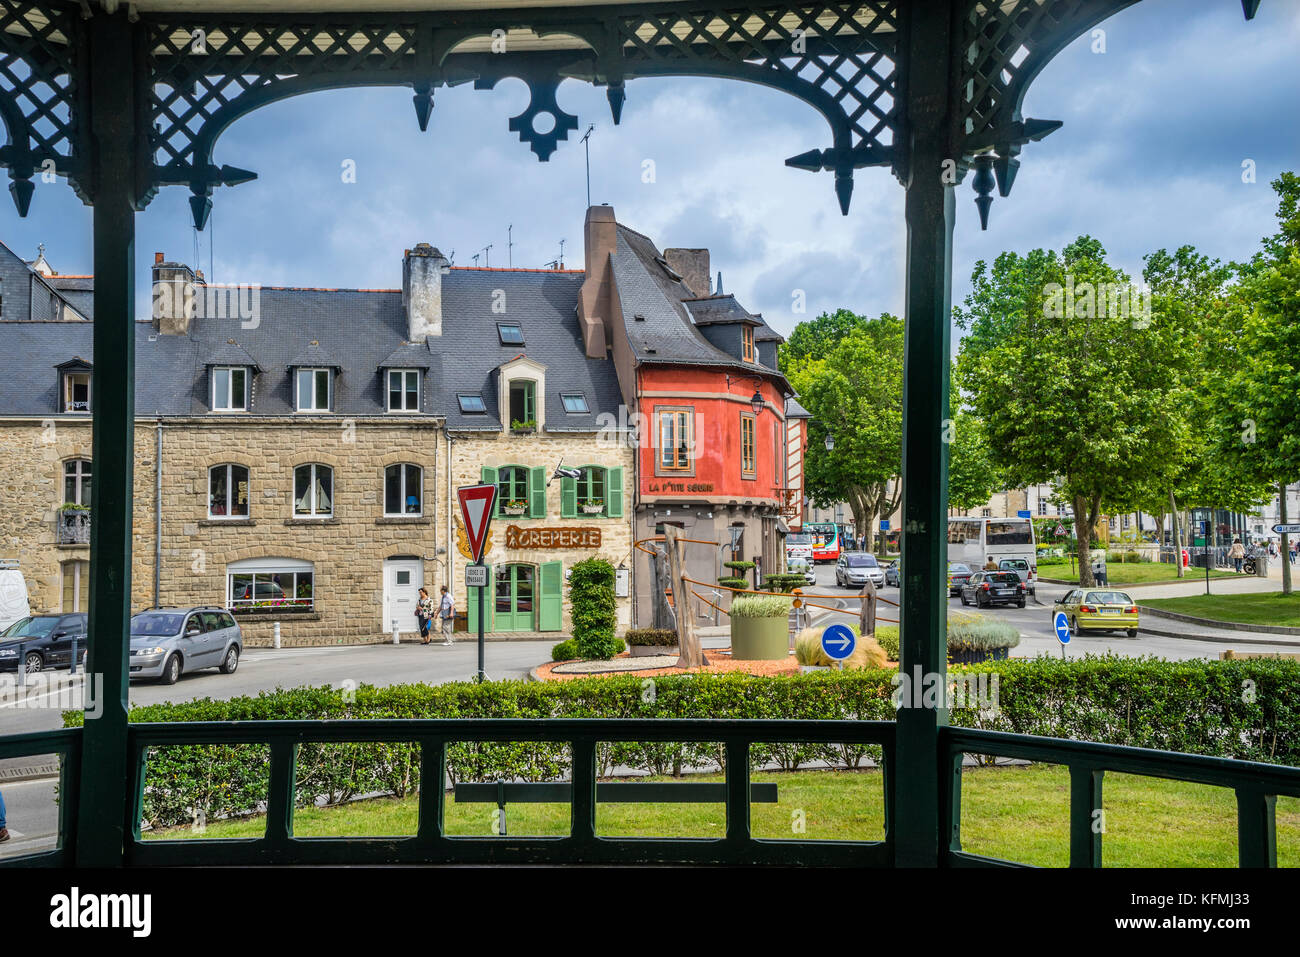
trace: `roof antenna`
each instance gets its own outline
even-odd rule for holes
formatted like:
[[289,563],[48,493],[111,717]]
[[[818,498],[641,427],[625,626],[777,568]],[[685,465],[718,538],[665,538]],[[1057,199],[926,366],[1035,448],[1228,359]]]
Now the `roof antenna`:
[[484,249],[484,253],[485,267],[490,269],[490,251],[492,247],[492,244],[488,244]]
[[563,259],[564,251],[564,246],[566,241],[563,237],[560,241],[560,249],[558,261],[559,264],[557,268],[562,269],[564,268],[564,263]]
[[591,124],[581,140],[584,145],[586,157],[586,177],[587,207],[591,207],[590,182],[590,169],[589,146],[589,140],[591,135],[594,130],[594,124]]
[[479,253],[475,253],[471,257],[474,263],[475,268],[477,268],[480,255]]
[[513,265],[512,254],[512,249],[513,245],[512,236],[512,231],[513,227],[511,223],[508,227],[508,265],[511,269]]

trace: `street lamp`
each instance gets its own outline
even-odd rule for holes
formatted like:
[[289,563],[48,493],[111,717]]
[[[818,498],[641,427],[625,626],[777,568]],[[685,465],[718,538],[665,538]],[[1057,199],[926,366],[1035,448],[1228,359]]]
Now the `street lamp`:
[[760,415],[764,407],[765,403],[760,391],[756,391],[751,399],[751,406],[755,414],[756,415]]
[[835,444],[834,436],[831,433],[827,432],[824,442],[827,451],[833,451]]

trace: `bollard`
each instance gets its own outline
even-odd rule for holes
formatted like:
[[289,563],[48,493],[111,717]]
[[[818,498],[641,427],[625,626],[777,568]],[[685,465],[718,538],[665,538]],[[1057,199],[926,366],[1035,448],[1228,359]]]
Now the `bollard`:
[[78,644],[77,638],[74,636],[72,640],[72,652],[71,656],[70,669],[69,673],[73,675],[77,674]]
[[19,687],[25,687],[26,666],[25,655],[25,643],[20,643],[18,649],[18,655],[16,673],[17,671],[17,682]]
[[273,645],[274,649],[279,650],[281,647],[281,623],[277,621],[273,623]]
[[399,628],[397,619],[392,619],[392,643],[397,646],[400,642],[399,639]]

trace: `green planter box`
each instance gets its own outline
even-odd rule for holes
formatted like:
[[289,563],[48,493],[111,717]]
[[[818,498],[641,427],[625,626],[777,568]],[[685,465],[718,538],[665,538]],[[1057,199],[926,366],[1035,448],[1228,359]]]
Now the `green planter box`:
[[732,618],[731,623],[731,638],[732,658],[738,660],[783,660],[789,656],[789,626],[787,616],[776,618]]

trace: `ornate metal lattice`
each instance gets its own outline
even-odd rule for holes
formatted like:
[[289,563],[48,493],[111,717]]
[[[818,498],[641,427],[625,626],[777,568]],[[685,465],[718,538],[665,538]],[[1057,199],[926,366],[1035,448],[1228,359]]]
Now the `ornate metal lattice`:
[[69,176],[79,191],[80,155],[75,121],[81,112],[73,104],[78,92],[76,58],[80,14],[72,8],[14,0],[0,0],[0,112],[9,138],[0,151],[0,163],[10,170],[10,190],[21,216],[26,216],[35,187],[32,177],[39,173],[46,183],[58,175]]
[[[916,26],[915,8],[900,0],[776,2],[772,0],[702,0],[632,6],[523,8],[402,14],[238,15],[148,14],[134,19],[141,34],[140,89],[144,92],[150,135],[145,201],[158,185],[188,184],[196,225],[204,225],[214,186],[243,183],[256,175],[213,159],[218,136],[236,119],[272,101],[309,91],[352,86],[409,86],[420,128],[429,125],[435,88],[470,83],[488,90],[505,77],[520,77],[530,88],[531,103],[507,124],[544,161],[579,123],[559,106],[555,91],[565,77],[604,85],[616,124],[624,106],[628,78],[699,75],[739,79],[783,90],[817,108],[831,128],[831,145],[787,159],[796,168],[833,171],[841,209],[848,211],[854,169],[875,165],[903,166],[902,41]],[[986,222],[994,185],[1005,197],[1015,177],[1021,145],[1050,133],[1059,123],[1021,118],[1020,105],[1029,83],[1060,49],[1104,18],[1138,0],[954,0],[956,34],[953,152],[961,173],[971,166],[982,221]],[[86,0],[0,0],[0,112],[9,136],[0,152],[19,211],[26,214],[36,172],[66,175],[87,200],[89,73],[85,18],[101,14]],[[1249,19],[1259,0],[1241,0]]]

